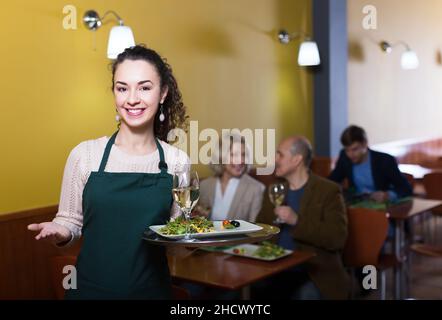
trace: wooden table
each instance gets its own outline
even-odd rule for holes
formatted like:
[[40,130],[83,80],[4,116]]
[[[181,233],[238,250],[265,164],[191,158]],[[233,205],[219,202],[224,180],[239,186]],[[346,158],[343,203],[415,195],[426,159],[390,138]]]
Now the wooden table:
[[[402,284],[403,274],[403,265],[404,255],[401,249],[404,242],[404,221],[424,213],[438,206],[442,205],[442,201],[417,198],[414,198],[410,201],[394,206],[388,207],[386,211],[393,223],[395,228],[394,251],[396,257],[400,262],[399,267],[394,270],[395,278],[395,295],[397,299],[401,299],[403,296],[403,288]],[[405,279],[407,289],[408,287],[408,276]]]
[[168,255],[169,266],[171,274],[174,278],[217,288],[231,290],[241,290],[242,299],[250,299],[250,289],[249,285],[263,279],[303,263],[315,256],[312,252],[295,251],[290,255],[274,261],[263,261],[249,258],[234,256],[219,252],[209,252],[201,250],[194,250],[192,251],[182,247],[177,247],[173,248],[169,248]]
[[389,218],[396,220],[406,220],[439,206],[442,205],[442,200],[436,200],[417,198],[413,197],[411,201],[407,202],[394,206],[388,207],[387,212],[389,214]]

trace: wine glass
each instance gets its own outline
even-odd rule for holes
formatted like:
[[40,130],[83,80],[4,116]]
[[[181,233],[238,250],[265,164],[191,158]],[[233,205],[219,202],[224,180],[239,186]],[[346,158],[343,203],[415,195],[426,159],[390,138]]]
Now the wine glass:
[[[286,193],[286,186],[282,183],[274,183],[269,186],[268,191],[269,198],[271,202],[274,206],[275,207],[281,206],[283,204]],[[280,224],[284,223],[284,221],[278,217],[273,221],[273,223]]]
[[191,236],[190,227],[191,214],[192,210],[198,201],[199,199],[199,180],[198,175],[196,171],[188,170],[184,170],[175,172],[173,176],[173,187],[172,191],[174,200],[183,212],[186,223],[186,229],[185,236],[183,240],[188,242],[195,241]]

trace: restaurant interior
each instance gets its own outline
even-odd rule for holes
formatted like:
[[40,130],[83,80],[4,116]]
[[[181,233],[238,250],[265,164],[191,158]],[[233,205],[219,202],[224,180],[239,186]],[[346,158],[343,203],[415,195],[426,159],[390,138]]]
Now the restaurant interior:
[[[254,133],[254,155],[247,176],[261,188],[257,216],[246,220],[226,211],[225,219],[246,221],[241,226],[259,226],[261,233],[242,235],[223,242],[218,238],[210,246],[200,241],[171,245],[172,239],[147,236],[140,241],[165,248],[171,277],[173,299],[183,300],[202,299],[258,300],[275,298],[265,287],[265,282],[296,266],[306,266],[324,253],[295,248],[270,261],[245,255],[236,245],[276,244],[283,227],[274,221],[277,208],[269,191],[284,177],[275,171],[259,174],[265,160],[278,158],[283,140],[294,136],[313,149],[307,171],[328,186],[348,146],[343,143],[343,131],[351,125],[364,129],[369,150],[391,156],[393,168],[379,167],[380,175],[390,178],[397,172],[413,191],[397,200],[345,202],[345,242],[335,251],[348,277],[348,290],[344,300],[442,300],[442,129],[438,119],[442,119],[442,42],[438,37],[442,32],[442,1],[438,0],[189,0],[116,0],[34,1],[7,1],[0,12],[1,56],[0,60],[3,122],[0,127],[3,144],[0,170],[0,300],[63,300],[68,266],[75,266],[84,238],[63,247],[35,240],[36,234],[28,230],[29,225],[53,220],[59,211],[60,194],[66,162],[73,148],[83,141],[111,135],[117,130],[111,64],[125,48],[138,44],[156,50],[171,65],[181,91],[190,125],[187,143],[181,149],[188,154],[201,183],[199,202],[203,203],[203,181],[215,175],[209,164],[198,159],[208,138],[202,132],[220,133],[234,128]],[[342,200],[351,183],[348,179],[336,189]],[[337,297],[319,285],[320,299],[333,299]],[[264,148],[259,159],[257,136],[263,134]],[[320,203],[312,200],[306,214],[315,211]],[[308,231],[318,236],[320,227]],[[239,196],[233,199],[241,207]]]

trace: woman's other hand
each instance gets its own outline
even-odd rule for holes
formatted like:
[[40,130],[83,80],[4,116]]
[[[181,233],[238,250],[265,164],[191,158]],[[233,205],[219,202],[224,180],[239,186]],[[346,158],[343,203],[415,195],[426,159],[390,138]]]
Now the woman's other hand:
[[41,223],[33,224],[28,225],[28,230],[39,232],[35,238],[36,240],[45,239],[50,242],[56,245],[59,245],[63,243],[70,241],[72,236],[69,229],[54,222],[45,222]]

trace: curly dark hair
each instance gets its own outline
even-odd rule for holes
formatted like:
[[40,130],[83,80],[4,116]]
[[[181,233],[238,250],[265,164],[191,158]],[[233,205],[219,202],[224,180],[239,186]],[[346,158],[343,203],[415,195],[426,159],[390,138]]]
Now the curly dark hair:
[[114,81],[115,73],[119,65],[126,60],[143,60],[153,65],[159,73],[161,89],[168,88],[168,93],[163,104],[163,111],[165,118],[162,123],[159,119],[160,112],[158,110],[155,116],[154,125],[154,136],[166,142],[169,131],[176,128],[187,129],[187,123],[186,108],[182,100],[182,95],[178,87],[177,82],[173,74],[171,66],[155,51],[146,47],[145,45],[140,44],[126,49],[125,51],[119,54],[115,60],[111,63],[112,75],[112,92],[114,89]]

